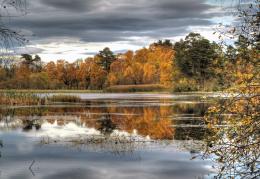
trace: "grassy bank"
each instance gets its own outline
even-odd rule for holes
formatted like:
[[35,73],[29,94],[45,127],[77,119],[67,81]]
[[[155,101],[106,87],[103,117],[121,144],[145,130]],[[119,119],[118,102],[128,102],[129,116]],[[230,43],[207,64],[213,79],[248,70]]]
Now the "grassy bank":
[[0,93],[6,93],[10,92],[19,93],[28,93],[32,94],[39,93],[47,93],[45,94],[50,93],[103,93],[103,91],[101,90],[42,90],[32,89],[34,90],[23,89],[19,90],[21,89],[2,89],[1,88]]
[[49,96],[41,97],[35,93],[21,92],[16,92],[10,91],[12,92],[1,92],[0,95],[0,105],[8,105],[12,106],[19,105],[42,105],[51,104],[54,102],[79,102],[81,101],[80,97],[73,95],[67,94],[60,94]]
[[109,87],[103,90],[40,90],[34,89],[30,90],[26,89],[10,89],[12,90],[6,89],[0,89],[0,93],[6,93],[10,92],[17,93],[25,93],[34,94],[39,93],[43,94],[54,93],[58,94],[65,93],[63,94],[76,93],[112,93],[110,92],[116,93],[123,92],[127,93],[136,92],[171,92],[171,89],[170,89],[158,84],[147,84],[145,85],[118,85]]
[[157,84],[148,84],[144,85],[118,85],[109,87],[105,89],[105,92],[112,92],[116,93],[118,92],[122,93],[137,92],[165,92],[170,91],[169,89],[164,87],[164,86]]
[[7,93],[12,94],[10,93],[17,94],[32,94],[30,95],[37,94],[51,94],[62,95],[60,94],[69,95],[77,94],[92,93],[208,93],[217,92],[219,91],[209,90],[204,90],[206,91],[198,90],[191,91],[187,90],[177,90],[169,88],[166,88],[162,86],[158,85],[119,85],[117,86],[113,86],[109,87],[104,90],[24,90],[8,90],[0,89],[0,96]]

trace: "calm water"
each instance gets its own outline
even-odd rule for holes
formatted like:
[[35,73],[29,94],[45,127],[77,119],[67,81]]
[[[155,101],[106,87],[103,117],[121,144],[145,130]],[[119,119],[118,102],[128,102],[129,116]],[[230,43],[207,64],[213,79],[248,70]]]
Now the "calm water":
[[218,95],[208,94],[178,94],[174,95],[164,94],[74,94],[82,97],[82,102],[76,103],[56,103],[46,106],[32,106],[28,107],[22,106],[15,107],[9,106],[0,106],[0,139],[2,143],[0,163],[0,178],[7,179],[72,179],[130,178],[140,179],[167,178],[181,178],[186,179],[193,178],[211,178],[214,172],[211,162],[198,158],[191,160],[194,156],[200,155],[203,149],[203,140],[209,133],[206,128],[202,117],[210,103]]

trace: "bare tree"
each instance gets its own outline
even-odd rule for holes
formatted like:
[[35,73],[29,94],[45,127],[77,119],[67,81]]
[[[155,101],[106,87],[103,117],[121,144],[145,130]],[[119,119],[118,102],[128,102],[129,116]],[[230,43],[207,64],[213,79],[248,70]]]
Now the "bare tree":
[[0,46],[1,52],[3,49],[7,50],[12,47],[16,45],[21,45],[25,43],[27,41],[25,37],[20,32],[9,27],[7,24],[8,21],[12,20],[12,18],[25,15],[27,13],[26,8],[27,10],[27,5],[26,0],[0,0]]
[[[236,21],[234,24],[225,25],[221,24],[219,24],[219,28],[216,29],[217,33],[219,33],[219,38],[222,39],[228,38],[233,39],[237,38],[241,36],[245,37],[248,41],[248,46],[256,46],[259,51],[260,31],[260,0],[230,0],[232,1],[226,0],[216,0],[223,3],[228,3],[229,8],[228,13],[234,16]],[[221,43],[225,43],[224,39]]]

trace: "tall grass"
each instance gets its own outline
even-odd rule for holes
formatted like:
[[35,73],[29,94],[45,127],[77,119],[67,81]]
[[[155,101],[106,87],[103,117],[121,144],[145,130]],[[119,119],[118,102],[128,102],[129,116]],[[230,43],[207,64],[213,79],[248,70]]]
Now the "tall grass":
[[1,92],[0,95],[0,104],[3,105],[36,105],[45,104],[45,99],[35,94],[29,93],[23,93],[14,91],[11,91],[7,92]]
[[[47,90],[35,89],[26,90],[24,89],[19,89],[15,90],[12,90],[20,93],[39,93],[43,94],[54,93],[58,94],[56,93],[101,93],[104,91],[100,90],[68,90],[64,89],[63,91],[63,89],[55,90],[51,90],[45,89]],[[0,93],[5,93],[10,91],[11,90],[4,89],[0,89]]]
[[11,91],[7,92],[0,92],[0,105],[42,105],[49,104],[52,102],[79,102],[81,101],[80,97],[72,95],[62,95],[64,94],[59,95],[55,95],[48,97],[41,97],[41,96],[36,94],[36,93]]

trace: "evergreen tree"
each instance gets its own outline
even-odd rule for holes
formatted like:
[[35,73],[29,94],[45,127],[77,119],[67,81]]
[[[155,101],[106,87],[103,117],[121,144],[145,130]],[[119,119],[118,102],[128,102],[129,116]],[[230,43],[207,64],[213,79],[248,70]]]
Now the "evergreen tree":
[[101,51],[100,50],[99,54],[96,56],[100,58],[99,59],[97,63],[102,66],[105,71],[109,72],[110,70],[110,66],[116,58],[112,51],[107,47],[105,48]]
[[193,78],[200,82],[200,84],[203,84],[205,79],[206,80],[213,76],[212,63],[213,65],[214,60],[216,57],[216,53],[215,49],[214,44],[197,33],[191,33],[187,36],[186,36],[185,40],[181,40],[175,44],[174,48],[176,53],[175,60],[175,61],[177,65],[180,69],[183,74],[190,78]]

